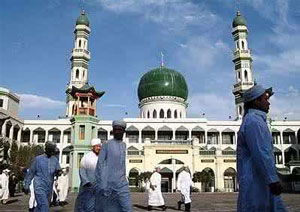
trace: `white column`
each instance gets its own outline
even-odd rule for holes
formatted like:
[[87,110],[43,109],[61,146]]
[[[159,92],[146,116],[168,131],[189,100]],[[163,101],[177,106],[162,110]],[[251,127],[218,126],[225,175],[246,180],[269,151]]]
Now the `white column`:
[[17,135],[17,143],[20,144],[21,142],[21,136],[22,130],[20,127]]
[[190,141],[192,138],[192,131],[190,130],[187,132],[189,133],[188,138]]
[[7,119],[6,122],[5,120],[2,126],[2,130],[1,134],[4,136],[8,136],[6,134],[6,129],[7,125],[6,127],[7,123]]
[[237,138],[238,136],[236,131],[235,134],[234,143],[236,146],[237,142]]
[[45,142],[49,141],[47,140],[52,141],[52,138],[51,136],[51,140],[49,137],[48,139],[49,133],[49,131],[47,130],[45,130]]
[[12,141],[13,140],[13,136],[14,126],[12,125],[9,132],[9,139]]
[[280,143],[282,154],[282,164],[285,165],[285,158],[283,144],[283,132],[280,132]]
[[138,143],[142,143],[142,131],[140,129],[139,134]]
[[33,130],[30,130],[29,144],[32,144],[33,142]]
[[173,135],[172,140],[175,140],[176,136],[176,130],[174,130],[172,131]]

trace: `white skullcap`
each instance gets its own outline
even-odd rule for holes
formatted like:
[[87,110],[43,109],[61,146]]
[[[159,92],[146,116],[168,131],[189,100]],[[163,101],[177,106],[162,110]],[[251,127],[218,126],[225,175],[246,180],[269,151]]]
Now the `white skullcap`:
[[5,169],[5,170],[2,171],[4,172],[10,172],[10,170],[9,169]]
[[93,138],[91,141],[91,146],[100,145],[101,145],[101,140],[98,138]]
[[114,120],[112,124],[113,128],[115,126],[119,126],[125,129],[126,129],[126,122],[122,120]]

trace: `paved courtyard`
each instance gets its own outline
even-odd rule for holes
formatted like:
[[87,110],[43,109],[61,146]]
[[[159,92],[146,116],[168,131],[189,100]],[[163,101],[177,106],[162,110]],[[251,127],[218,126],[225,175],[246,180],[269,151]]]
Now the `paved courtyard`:
[[[193,193],[192,211],[196,212],[199,211],[209,212],[224,211],[236,211],[236,207],[237,193]],[[0,205],[0,212],[17,212],[21,211],[23,212],[27,211],[28,203],[27,205],[29,196],[26,196],[22,194],[19,194],[15,197],[10,199],[9,204],[5,205]],[[131,195],[133,207],[133,212],[147,211],[147,193],[132,193]],[[285,203],[290,212],[300,212],[300,194],[283,194],[282,196]],[[166,200],[166,204],[168,207],[167,211],[177,211],[176,204],[179,199],[180,195],[178,193],[172,194],[163,194]],[[51,212],[68,212],[72,210],[76,196],[74,193],[69,196],[68,200],[70,204],[63,207],[51,207]],[[152,211],[161,211],[159,209]]]

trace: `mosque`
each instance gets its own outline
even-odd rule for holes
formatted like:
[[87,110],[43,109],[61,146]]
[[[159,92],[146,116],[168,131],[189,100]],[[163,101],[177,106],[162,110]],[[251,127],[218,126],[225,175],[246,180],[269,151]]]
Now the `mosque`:
[[[137,174],[149,171],[153,171],[156,166],[160,166],[162,170],[162,190],[171,192],[175,188],[177,176],[183,164],[188,165],[192,174],[205,171],[213,178],[204,185],[196,185],[203,191],[235,191],[237,187],[236,178],[236,142],[243,112],[243,104],[242,93],[254,85],[254,74],[252,68],[252,56],[247,42],[248,30],[246,22],[239,10],[232,24],[232,32],[235,49],[233,53],[233,57],[235,80],[232,91],[235,98],[236,119],[223,121],[211,121],[204,118],[187,118],[187,112],[188,86],[183,76],[177,71],[167,68],[164,64],[144,74],[140,80],[138,87],[139,108],[140,112],[138,118],[125,118],[127,125],[124,141],[127,145],[127,175],[131,186],[135,185],[134,179]],[[74,47],[72,51],[70,80],[66,92],[66,115],[56,120],[23,120],[18,115],[19,97],[7,89],[0,87],[0,117],[7,117],[4,123],[0,123],[0,133],[11,141],[15,140],[20,145],[33,144],[42,145],[48,140],[55,141],[60,151],[59,159],[62,167],[70,166],[71,189],[75,192],[79,186],[79,177],[78,170],[80,161],[84,154],[89,151],[91,138],[99,137],[103,143],[112,137],[112,120],[100,120],[96,115],[96,107],[97,99],[101,98],[105,92],[96,90],[88,81],[88,67],[90,58],[90,52],[88,48],[89,36],[91,31],[87,15],[83,11],[76,21]],[[274,140],[274,153],[278,169],[291,173],[300,171],[300,121],[269,121]]]

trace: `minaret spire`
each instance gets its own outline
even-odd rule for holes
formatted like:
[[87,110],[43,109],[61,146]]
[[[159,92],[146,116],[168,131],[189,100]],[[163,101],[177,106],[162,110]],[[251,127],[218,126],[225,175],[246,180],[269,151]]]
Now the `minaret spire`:
[[247,24],[240,11],[238,9],[235,19],[233,20],[232,27],[233,27],[232,31],[233,39],[234,37],[235,49],[233,55],[233,62],[235,66],[236,81],[233,87],[233,93],[235,97],[235,100],[237,119],[241,119],[244,113],[243,104],[243,93],[254,85],[254,80],[252,66],[252,57],[250,49],[248,47],[248,42],[247,38],[248,34]]
[[164,65],[164,55],[162,51],[161,54],[161,67],[164,67],[165,63]]

